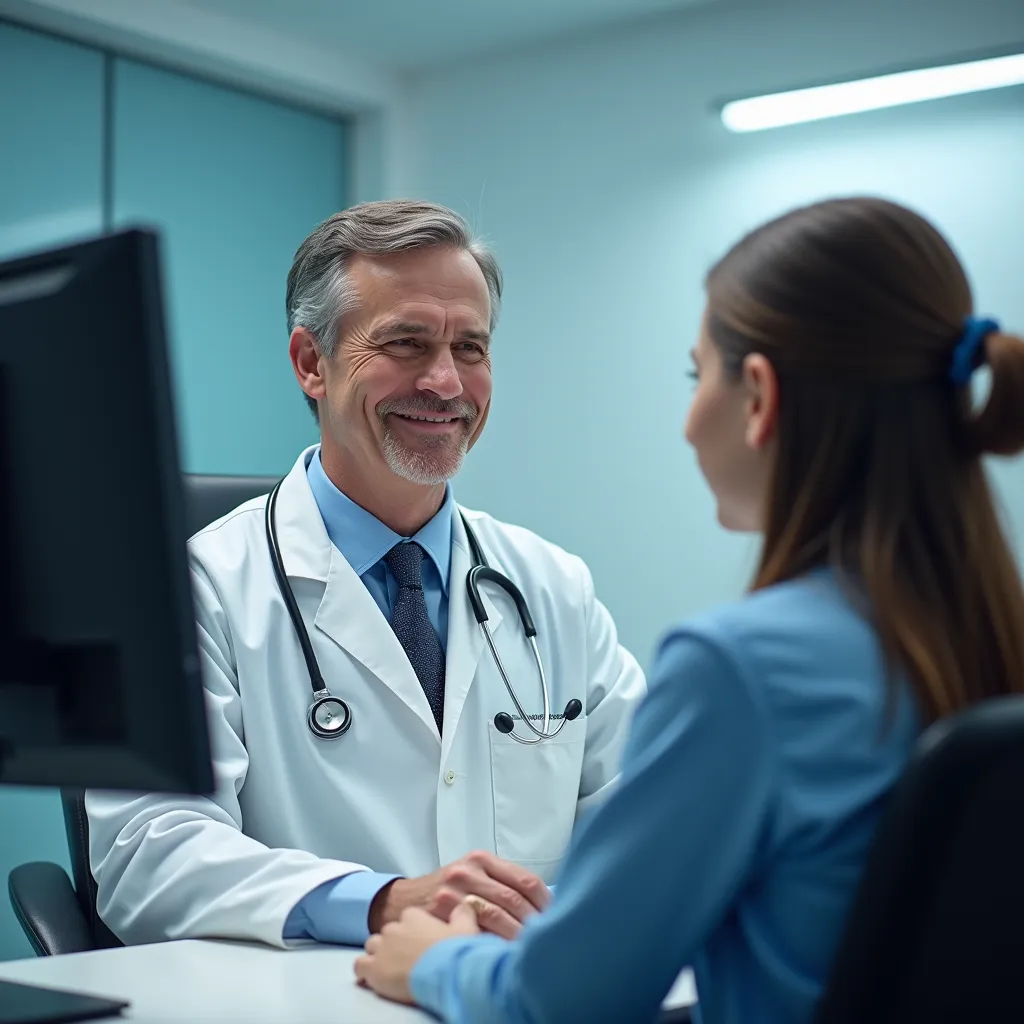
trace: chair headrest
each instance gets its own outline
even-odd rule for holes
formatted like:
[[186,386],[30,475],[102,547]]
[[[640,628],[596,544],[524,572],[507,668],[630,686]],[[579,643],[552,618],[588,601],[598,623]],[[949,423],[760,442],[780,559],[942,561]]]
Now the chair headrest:
[[277,484],[277,478],[271,477],[186,474],[184,480],[186,523],[189,537],[250,499],[268,493]]

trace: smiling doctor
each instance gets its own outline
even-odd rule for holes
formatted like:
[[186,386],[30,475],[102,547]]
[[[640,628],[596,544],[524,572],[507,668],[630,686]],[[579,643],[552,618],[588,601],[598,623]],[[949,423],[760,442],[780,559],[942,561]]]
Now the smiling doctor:
[[86,797],[100,917],[126,943],[213,935],[284,945],[295,938],[358,944],[411,905],[446,919],[467,894],[487,900],[486,928],[508,937],[549,898],[547,889],[579,814],[609,794],[633,711],[646,689],[638,663],[622,648],[584,562],[528,531],[459,507],[448,484],[484,428],[491,400],[491,339],[502,291],[499,266],[457,215],[442,207],[412,200],[357,205],[325,221],[301,244],[288,277],[287,308],[292,368],[321,426],[321,444],[303,452],[273,497],[250,500],[191,539],[190,555],[216,781],[212,799],[90,792]]

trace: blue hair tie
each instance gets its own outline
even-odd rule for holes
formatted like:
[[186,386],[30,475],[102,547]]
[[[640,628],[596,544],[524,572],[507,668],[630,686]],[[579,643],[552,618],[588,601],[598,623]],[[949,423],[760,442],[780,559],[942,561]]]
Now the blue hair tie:
[[987,336],[1000,330],[1000,326],[996,321],[989,319],[977,319],[969,315],[964,322],[964,331],[953,352],[949,375],[953,383],[959,386],[968,385],[975,370],[985,362],[984,343]]

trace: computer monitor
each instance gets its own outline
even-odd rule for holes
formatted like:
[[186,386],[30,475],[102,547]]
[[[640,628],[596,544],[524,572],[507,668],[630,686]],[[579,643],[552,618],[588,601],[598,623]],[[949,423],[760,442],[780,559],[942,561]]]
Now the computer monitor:
[[0,264],[0,783],[209,794],[213,781],[186,557],[186,530],[160,286],[157,237],[150,231],[129,230]]

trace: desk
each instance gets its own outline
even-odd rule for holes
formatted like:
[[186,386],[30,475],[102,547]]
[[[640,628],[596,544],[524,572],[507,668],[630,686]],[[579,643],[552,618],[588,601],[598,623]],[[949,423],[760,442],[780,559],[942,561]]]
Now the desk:
[[[435,1019],[423,1012],[383,1001],[354,983],[353,964],[360,949],[313,945],[287,951],[259,945],[218,941],[186,940],[157,944],[0,963],[0,979],[69,989],[89,994],[128,999],[132,1004],[124,1018],[144,1024],[231,1024],[286,1024],[291,1021],[303,1024],[424,1024]],[[665,1005],[691,1005],[696,999],[691,975],[684,971]]]

